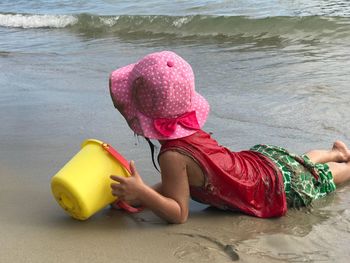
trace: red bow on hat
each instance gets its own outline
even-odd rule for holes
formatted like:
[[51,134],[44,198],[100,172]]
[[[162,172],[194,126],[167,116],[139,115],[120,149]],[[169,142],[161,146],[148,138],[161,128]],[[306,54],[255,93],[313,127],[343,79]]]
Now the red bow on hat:
[[166,137],[170,137],[175,131],[178,124],[185,128],[195,130],[199,130],[200,128],[199,124],[198,123],[195,111],[191,111],[191,112],[186,113],[176,118],[168,119],[170,118],[159,118],[154,120],[154,126],[157,131],[161,134]]

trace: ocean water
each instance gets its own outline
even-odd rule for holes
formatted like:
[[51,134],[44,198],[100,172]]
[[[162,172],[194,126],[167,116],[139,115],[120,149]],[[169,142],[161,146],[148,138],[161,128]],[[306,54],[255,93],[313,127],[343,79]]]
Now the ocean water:
[[[0,171],[10,170],[14,178],[1,174],[3,181],[22,180],[26,183],[36,183],[46,188],[51,177],[73,154],[85,138],[93,137],[108,141],[129,158],[135,160],[146,181],[152,183],[159,179],[153,169],[147,146],[141,139],[135,138],[120,115],[114,109],[108,93],[108,75],[112,70],[136,61],[148,53],[163,50],[173,50],[186,59],[193,67],[196,78],[196,89],[211,103],[211,112],[205,128],[221,143],[235,150],[245,149],[257,143],[267,143],[279,145],[299,153],[315,148],[329,148],[335,139],[341,139],[350,145],[349,105],[350,95],[350,1],[302,1],[144,1],[20,1],[0,0]],[[242,254],[258,260],[270,260],[293,262],[342,261],[341,253],[349,257],[348,246],[350,221],[348,186],[343,186],[337,195],[326,199],[312,212],[292,211],[287,215],[285,230],[277,229],[270,223],[260,223],[262,235],[254,231],[247,237],[241,232],[239,241],[233,240]],[[212,231],[212,238],[222,238],[225,234]],[[245,228],[255,229],[248,219],[243,223]]]

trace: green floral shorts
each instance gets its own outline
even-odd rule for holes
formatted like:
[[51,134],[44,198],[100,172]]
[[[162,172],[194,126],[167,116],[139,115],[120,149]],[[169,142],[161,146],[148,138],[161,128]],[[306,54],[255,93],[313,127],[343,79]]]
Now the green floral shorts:
[[315,164],[305,155],[298,155],[290,153],[283,148],[276,146],[259,144],[254,146],[250,150],[258,152],[266,156],[274,162],[282,173],[283,176],[284,186],[288,206],[292,207],[309,206],[313,200],[323,197],[329,193],[335,191],[336,187],[333,180],[333,177],[328,165],[319,163]]

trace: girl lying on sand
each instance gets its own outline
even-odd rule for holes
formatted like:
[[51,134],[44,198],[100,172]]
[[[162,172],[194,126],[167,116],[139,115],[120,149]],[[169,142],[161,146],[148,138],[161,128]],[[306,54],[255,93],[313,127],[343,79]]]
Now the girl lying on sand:
[[336,141],[331,150],[314,150],[300,156],[289,152],[281,147],[259,144],[246,151],[234,152],[220,145],[207,133],[201,129],[206,121],[209,111],[209,103],[195,91],[194,76],[191,66],[182,58],[173,52],[164,51],[147,55],[138,62],[113,71],[110,77],[110,92],[114,105],[124,117],[132,130],[147,139],[157,139],[161,145],[158,158],[161,174],[161,182],[153,187],[145,185],[135,167],[134,161],[130,163],[132,176],[127,178],[116,176],[110,176],[116,183],[111,184],[112,194],[129,203],[142,205],[147,207],[160,217],[171,223],[183,223],[187,220],[189,212],[189,198],[222,209],[240,211],[247,214],[263,218],[283,216],[289,207],[309,206],[314,199],[323,197],[336,189],[336,184],[340,184],[350,179],[350,151],[342,141]]

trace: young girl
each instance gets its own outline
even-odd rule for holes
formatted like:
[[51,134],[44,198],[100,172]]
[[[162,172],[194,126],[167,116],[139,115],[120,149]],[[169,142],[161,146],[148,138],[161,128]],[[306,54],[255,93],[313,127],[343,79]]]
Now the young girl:
[[336,141],[331,150],[314,150],[301,156],[290,153],[283,148],[267,145],[256,145],[247,151],[233,152],[217,143],[210,135],[201,130],[209,114],[209,103],[195,91],[194,76],[191,66],[174,52],[164,51],[162,52],[149,54],[138,62],[116,70],[110,76],[110,92],[114,105],[124,117],[132,130],[147,139],[157,139],[161,145],[158,159],[161,172],[161,182],[152,188],[144,184],[136,169],[133,160],[130,164],[132,176],[127,178],[116,176],[110,176],[116,183],[111,184],[112,194],[131,204],[140,204],[150,209],[160,217],[171,223],[183,223],[188,219],[190,197],[200,202],[222,209],[240,211],[247,214],[265,218],[285,215],[288,206],[307,206],[315,199],[322,197],[336,189],[335,184],[340,184],[350,179],[350,151],[342,141]]

